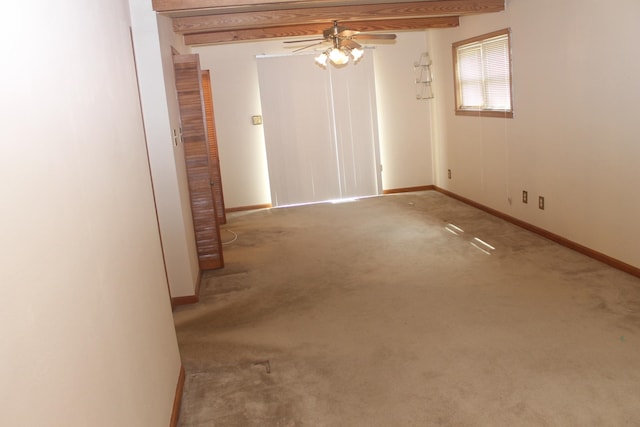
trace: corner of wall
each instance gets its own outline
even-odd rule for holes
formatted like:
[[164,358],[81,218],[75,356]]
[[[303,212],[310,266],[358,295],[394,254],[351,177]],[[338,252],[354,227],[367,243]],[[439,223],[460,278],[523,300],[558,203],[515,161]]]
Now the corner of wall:
[[171,46],[176,39],[169,18],[155,14],[149,2],[146,6],[131,7],[132,26],[140,86],[140,92],[155,198],[166,269],[172,297],[193,295],[195,291],[199,272],[191,212],[189,205],[183,149],[180,137],[180,122],[175,91]]

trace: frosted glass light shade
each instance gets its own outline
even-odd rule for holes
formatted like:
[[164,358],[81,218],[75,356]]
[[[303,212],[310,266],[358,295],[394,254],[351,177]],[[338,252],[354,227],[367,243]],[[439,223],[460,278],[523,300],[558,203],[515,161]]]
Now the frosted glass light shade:
[[322,53],[316,57],[315,58],[315,62],[322,66],[326,66],[328,57],[326,53],[322,52],[324,53]]
[[342,50],[337,48],[332,48],[329,54],[329,58],[334,64],[338,65],[342,65],[348,63],[349,59],[349,56],[345,54]]
[[358,48],[354,48],[350,52],[354,60],[354,61],[358,61],[362,56],[364,52],[363,50]]

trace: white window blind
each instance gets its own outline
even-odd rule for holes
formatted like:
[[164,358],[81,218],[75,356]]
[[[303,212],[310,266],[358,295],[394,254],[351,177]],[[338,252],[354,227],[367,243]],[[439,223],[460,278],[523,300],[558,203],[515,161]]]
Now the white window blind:
[[506,30],[497,35],[493,33],[486,38],[478,37],[468,42],[464,41],[454,44],[454,53],[456,61],[457,110],[512,112],[510,51],[509,32]]
[[361,58],[359,62],[339,69],[335,67],[320,68],[309,55],[273,56],[258,56],[258,73],[269,178],[273,206],[279,206],[376,195],[382,193],[377,125],[373,55],[369,54]]
[[481,46],[477,44],[473,46],[465,47],[458,50],[458,66],[459,84],[461,96],[461,106],[464,108],[482,108],[484,105],[484,98],[482,56]]

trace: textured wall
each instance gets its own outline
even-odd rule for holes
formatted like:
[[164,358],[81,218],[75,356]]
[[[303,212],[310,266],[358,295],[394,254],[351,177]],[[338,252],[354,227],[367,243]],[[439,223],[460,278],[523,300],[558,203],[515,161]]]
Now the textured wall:
[[[635,266],[640,266],[640,254],[637,243],[640,238],[640,199],[637,188],[640,177],[640,152],[637,103],[640,96],[640,57],[629,53],[637,51],[636,42],[640,36],[637,18],[640,14],[640,3],[634,0],[617,1],[615,8],[601,2],[575,0],[541,1],[509,0],[503,13],[463,18],[459,28],[431,32],[438,92],[435,124],[436,182],[440,186]],[[512,28],[513,85],[515,118],[511,119],[481,118],[455,116],[452,78],[451,43],[505,27]],[[538,210],[537,203],[539,194],[545,197],[545,211]],[[521,203],[522,190],[528,190],[529,204]],[[447,169],[452,169],[453,179],[447,180]]]
[[128,3],[124,0],[109,2],[63,0],[53,3],[45,1],[8,3],[2,12],[13,17],[0,27],[0,38],[20,42],[4,43],[0,106],[3,134],[0,143],[0,293],[3,303],[0,325],[1,376],[2,380],[0,424],[8,426],[168,426],[180,364],[158,234],[136,84],[130,36]]

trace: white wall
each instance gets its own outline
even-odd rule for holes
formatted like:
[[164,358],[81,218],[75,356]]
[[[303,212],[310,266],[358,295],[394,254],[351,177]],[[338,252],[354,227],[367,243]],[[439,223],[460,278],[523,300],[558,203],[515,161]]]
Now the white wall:
[[192,52],[200,55],[201,68],[210,70],[213,96],[215,120],[223,188],[226,208],[271,203],[263,128],[251,124],[251,115],[261,115],[257,68],[255,55],[280,48],[281,42],[264,42],[262,43],[240,43],[216,46],[192,48]]
[[427,32],[398,32],[396,44],[377,44],[375,52],[377,100],[383,170],[383,184],[385,189],[394,189],[433,184],[430,112],[433,100],[416,100],[415,74],[413,64],[418,61],[421,53],[428,51],[428,41]]
[[173,138],[174,133],[179,136],[180,118],[176,95],[172,58],[172,47],[182,53],[189,52],[180,38],[173,33],[170,18],[156,15],[152,8],[151,0],[133,0],[131,4],[132,27],[148,148],[165,261],[172,297],[194,295],[199,271],[194,230],[190,205],[184,156],[184,146],[181,140]]
[[10,2],[3,6],[3,15],[14,17],[0,25],[0,38],[4,40],[0,106],[2,136],[0,143],[0,297],[3,302],[0,324],[0,376],[2,380],[0,426],[168,426],[180,364],[158,234],[130,41],[128,3],[124,0],[105,2],[78,0],[55,1]]
[[[271,202],[269,188],[263,128],[251,124],[251,116],[261,114],[257,69],[255,55],[288,52],[279,39],[269,41],[200,47],[192,48],[193,53],[199,53],[202,68],[211,70],[216,124],[220,154],[225,203],[227,207],[249,206]],[[381,156],[383,165],[383,185],[385,189],[399,188],[432,184],[430,129],[430,101],[419,101],[415,99],[413,63],[427,48],[425,32],[398,33],[398,41],[393,45],[377,45],[374,53],[375,61]]]
[[[636,185],[640,179],[640,142],[637,105],[640,98],[640,58],[637,54],[636,40],[640,39],[640,4],[635,0],[622,0],[612,7],[601,2],[577,0],[542,1],[508,0],[506,12],[463,18],[459,28],[431,32],[437,91],[435,118],[436,183],[440,186],[635,266],[640,267],[640,253],[637,242],[640,238],[640,199]],[[511,119],[481,118],[454,116],[451,43],[505,27],[512,28],[514,104],[515,117]],[[529,205],[521,203],[521,190],[529,191]],[[545,211],[537,208],[538,194],[545,197]],[[452,169],[453,180],[446,179],[447,168]]]

